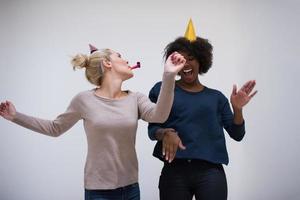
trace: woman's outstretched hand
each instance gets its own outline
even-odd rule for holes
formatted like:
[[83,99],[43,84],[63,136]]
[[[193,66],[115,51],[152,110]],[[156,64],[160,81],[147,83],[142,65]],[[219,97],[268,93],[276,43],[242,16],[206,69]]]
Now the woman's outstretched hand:
[[257,92],[258,91],[253,91],[255,92],[251,93],[254,88],[256,84],[255,80],[250,80],[243,85],[242,88],[237,91],[237,86],[235,85],[234,84],[230,100],[233,108],[235,108],[241,110],[252,98]]
[[13,120],[16,114],[16,110],[14,104],[9,101],[4,101],[6,102],[1,102],[0,107],[0,115],[4,118],[11,121]]
[[172,74],[177,75],[177,74],[184,66],[186,62],[186,59],[182,55],[177,52],[173,52],[167,59],[165,64],[164,71]]

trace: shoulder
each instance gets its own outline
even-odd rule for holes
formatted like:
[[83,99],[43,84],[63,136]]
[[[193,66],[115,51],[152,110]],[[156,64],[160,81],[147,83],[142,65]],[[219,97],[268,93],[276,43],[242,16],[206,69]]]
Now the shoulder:
[[72,102],[81,102],[87,99],[92,97],[93,95],[93,93],[94,89],[92,89],[90,90],[82,91],[77,94],[72,98]]
[[155,88],[161,87],[162,81],[160,81],[156,83],[154,83],[156,84],[152,87]]
[[146,95],[140,92],[134,92],[130,91],[130,95],[135,96],[133,97],[137,98],[137,100],[144,98],[148,98]]
[[159,93],[162,83],[162,81],[157,82],[152,88],[151,87],[150,93]]
[[212,88],[210,88],[206,87],[206,90],[207,94],[211,95],[221,100],[227,100],[227,97],[220,91],[216,89]]

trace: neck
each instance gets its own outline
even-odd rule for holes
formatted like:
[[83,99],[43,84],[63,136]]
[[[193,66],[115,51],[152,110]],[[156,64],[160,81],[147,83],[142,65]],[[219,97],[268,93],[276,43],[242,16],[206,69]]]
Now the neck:
[[202,87],[201,88],[204,86],[200,83],[199,79],[197,79],[191,83],[187,83],[185,82],[181,79],[176,82],[181,86],[181,87],[189,89],[198,88]]
[[203,89],[205,87],[200,83],[199,79],[197,79],[191,83],[187,83],[185,82],[181,79],[177,81],[178,85],[184,89],[185,89],[193,91],[198,91]]
[[102,81],[101,86],[100,88],[96,90],[96,94],[100,96],[113,99],[117,99],[122,97],[123,95],[123,93],[121,89],[123,81],[123,80],[107,75],[106,77],[105,75]]

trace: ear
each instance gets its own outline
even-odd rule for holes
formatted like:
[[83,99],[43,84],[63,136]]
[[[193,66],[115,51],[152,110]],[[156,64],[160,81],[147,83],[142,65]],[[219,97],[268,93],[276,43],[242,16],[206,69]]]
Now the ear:
[[112,65],[111,61],[107,60],[108,59],[104,59],[102,62],[104,67],[107,68],[111,68],[112,66]]

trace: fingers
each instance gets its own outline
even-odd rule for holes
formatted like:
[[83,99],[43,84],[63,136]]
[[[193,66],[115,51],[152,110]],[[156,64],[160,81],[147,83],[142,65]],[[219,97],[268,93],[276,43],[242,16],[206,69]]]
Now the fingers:
[[179,141],[179,142],[171,144],[171,146],[169,156],[169,160],[168,160],[170,164],[172,161],[173,161],[176,155],[177,150],[179,146],[179,143],[181,143],[181,141],[179,137],[178,138],[178,133],[176,131],[176,137],[177,137]]
[[182,151],[183,150],[186,148],[182,143],[179,137],[178,136],[177,132],[174,132],[174,129],[170,129],[173,131],[166,132],[164,137],[163,140],[163,155],[165,156],[165,160],[170,163],[171,162],[173,161],[176,155],[177,150],[179,147]]
[[0,111],[2,111],[2,112],[6,109],[7,105],[6,102],[1,102],[0,107]]
[[3,102],[1,102],[0,106],[2,107],[0,108],[5,107],[7,106],[8,108],[11,104],[12,106],[12,102],[11,102],[7,100]]
[[255,86],[256,85],[256,81],[254,80],[252,80],[247,89],[247,94],[250,94]]
[[177,150],[177,146],[173,144],[169,143],[165,143],[165,157],[166,161],[171,162],[174,158]]
[[165,145],[165,158],[168,162],[170,155],[170,145],[171,144],[167,143]]
[[5,107],[4,107],[2,103],[1,102],[0,109],[0,111],[1,117],[4,113]]
[[249,97],[251,98],[255,96],[258,91],[257,90],[253,92]]
[[1,102],[0,107],[0,115],[3,116],[4,116],[6,112],[8,107],[6,103],[7,102]]
[[162,146],[162,155],[165,156],[166,154],[166,147],[165,140],[163,140],[162,143],[163,143]]
[[249,95],[255,86],[256,84],[255,80],[251,80],[249,81],[244,85],[242,90],[247,94]]
[[176,154],[177,148],[178,148],[176,144],[174,144],[166,143],[165,146],[165,160],[169,162],[169,163],[172,162],[172,161],[174,158]]
[[175,144],[171,144],[169,147],[169,152],[168,161],[169,163],[172,162],[173,158],[174,159],[177,149],[177,145]]
[[237,93],[237,85],[235,84],[234,83],[232,91],[232,95],[236,95]]
[[186,148],[182,143],[182,141],[180,139],[178,147],[182,150],[185,150]]
[[242,91],[246,93],[247,94],[248,94],[249,88],[251,84],[251,80],[249,81],[247,81],[242,87],[239,91]]
[[248,87],[251,82],[251,81],[252,80],[248,81],[242,86],[241,90],[245,91]]
[[186,61],[184,57],[185,56],[183,56],[177,52],[173,52],[170,56],[171,56],[171,60],[174,65],[184,64]]
[[[167,142],[164,138],[163,140],[162,151],[162,155],[165,156],[166,156],[166,152],[167,146],[166,148],[167,144]],[[166,135],[166,133],[171,132],[177,133],[176,132],[173,128],[165,128],[164,131],[164,135]]]

